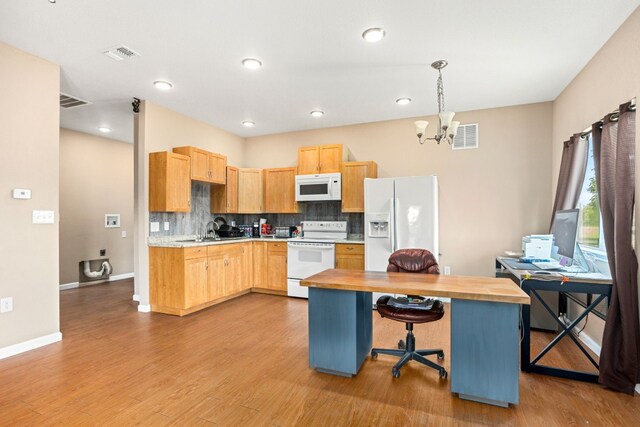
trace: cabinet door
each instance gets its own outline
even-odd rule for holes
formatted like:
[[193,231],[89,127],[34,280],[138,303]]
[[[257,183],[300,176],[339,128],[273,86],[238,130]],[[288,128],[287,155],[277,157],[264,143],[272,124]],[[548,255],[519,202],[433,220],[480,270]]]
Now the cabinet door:
[[211,301],[223,297],[225,294],[225,261],[224,252],[218,247],[215,248],[209,247],[207,262],[208,260],[208,291],[207,296],[209,301]]
[[223,155],[215,153],[209,153],[209,182],[219,184],[226,184],[226,175],[227,157]]
[[253,287],[263,288],[267,286],[267,270],[268,266],[267,261],[267,242],[252,242],[253,252]]
[[192,209],[190,205],[191,191],[190,166],[190,157],[179,154],[170,152],[149,153],[149,211],[154,212],[188,212]]
[[364,212],[364,178],[377,178],[377,164],[374,162],[344,162],[342,168],[342,212]]
[[226,169],[226,184],[222,185],[214,184],[210,186],[210,204],[212,213],[238,213],[237,207],[238,175],[238,168],[233,166],[228,166]]
[[225,296],[236,294],[242,290],[243,276],[242,266],[243,268],[242,249],[241,244],[234,244],[230,245],[225,245]]
[[206,256],[201,258],[189,259],[184,260],[185,266],[185,285],[184,306],[181,308],[188,308],[202,304],[208,301],[207,288],[208,279],[207,274],[207,260]]
[[263,213],[263,173],[262,169],[240,168],[238,171],[238,213]]
[[268,270],[267,287],[271,289],[287,291],[287,249],[286,242],[273,242],[271,243],[267,243],[268,257],[267,255]]
[[188,156],[190,157],[191,169],[190,178],[193,180],[209,182],[209,173],[208,175],[209,168],[208,164],[209,152],[192,146],[185,146],[183,147],[177,147],[173,148],[173,152]]
[[248,243],[241,243],[242,258],[242,262],[241,269],[242,277],[241,290],[251,289],[253,276],[252,272],[253,268],[253,258],[252,243],[248,242]]
[[364,270],[364,245],[354,244],[336,244],[336,268],[345,269]]
[[320,154],[318,146],[310,146],[308,147],[300,147],[298,150],[298,174],[315,174],[319,173],[319,168]]
[[319,173],[333,173],[341,171],[343,156],[343,148],[342,144],[334,144],[330,145],[323,145],[319,147]]
[[278,168],[274,169],[265,169],[265,213],[298,213],[298,207],[295,198],[295,182],[296,168]]

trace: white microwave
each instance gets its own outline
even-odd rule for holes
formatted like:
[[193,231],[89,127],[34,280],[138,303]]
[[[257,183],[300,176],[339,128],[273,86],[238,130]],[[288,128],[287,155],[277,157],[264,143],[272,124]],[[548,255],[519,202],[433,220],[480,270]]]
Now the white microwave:
[[328,174],[300,175],[296,175],[295,180],[296,202],[305,201],[316,201],[341,200],[341,173],[326,173]]

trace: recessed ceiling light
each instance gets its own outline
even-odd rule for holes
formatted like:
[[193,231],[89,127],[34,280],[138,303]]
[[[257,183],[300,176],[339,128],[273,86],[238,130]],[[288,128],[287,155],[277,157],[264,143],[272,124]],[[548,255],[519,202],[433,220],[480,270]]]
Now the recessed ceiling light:
[[320,110],[315,110],[310,112],[311,116],[318,118],[323,116],[324,114],[324,112]]
[[370,28],[366,30],[365,30],[362,35],[363,39],[367,41],[368,42],[374,43],[380,41],[385,36],[385,32],[384,29],[380,28]]
[[165,91],[171,89],[173,86],[173,84],[167,81],[158,80],[153,82],[154,85],[157,89]]
[[255,126],[255,122],[247,120],[243,121],[242,120],[242,125],[246,127],[251,127]]
[[403,97],[401,98],[397,98],[395,102],[399,105],[406,105],[412,102],[412,99],[407,97]]
[[262,63],[260,60],[253,58],[246,58],[242,60],[242,63],[245,68],[253,69],[257,69],[262,67]]
[[103,126],[102,126],[98,128],[99,131],[103,133],[107,133],[111,132],[111,129],[107,127]]
[[52,4],[57,2],[55,1],[57,0],[48,0],[50,4],[51,2]]

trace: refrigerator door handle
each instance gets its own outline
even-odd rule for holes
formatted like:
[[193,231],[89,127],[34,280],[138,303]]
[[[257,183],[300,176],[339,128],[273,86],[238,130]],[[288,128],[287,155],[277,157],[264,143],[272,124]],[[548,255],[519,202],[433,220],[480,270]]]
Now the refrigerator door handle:
[[390,202],[390,220],[388,225],[389,229],[389,245],[391,253],[395,252],[396,248],[395,227],[395,199],[391,197]]

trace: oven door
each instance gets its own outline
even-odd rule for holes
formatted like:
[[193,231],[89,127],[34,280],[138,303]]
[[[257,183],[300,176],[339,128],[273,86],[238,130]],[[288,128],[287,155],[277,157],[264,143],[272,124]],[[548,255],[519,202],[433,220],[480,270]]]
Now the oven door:
[[331,269],[335,267],[335,243],[295,242],[288,242],[287,275],[289,279],[295,279],[300,280],[318,273],[327,269]]

